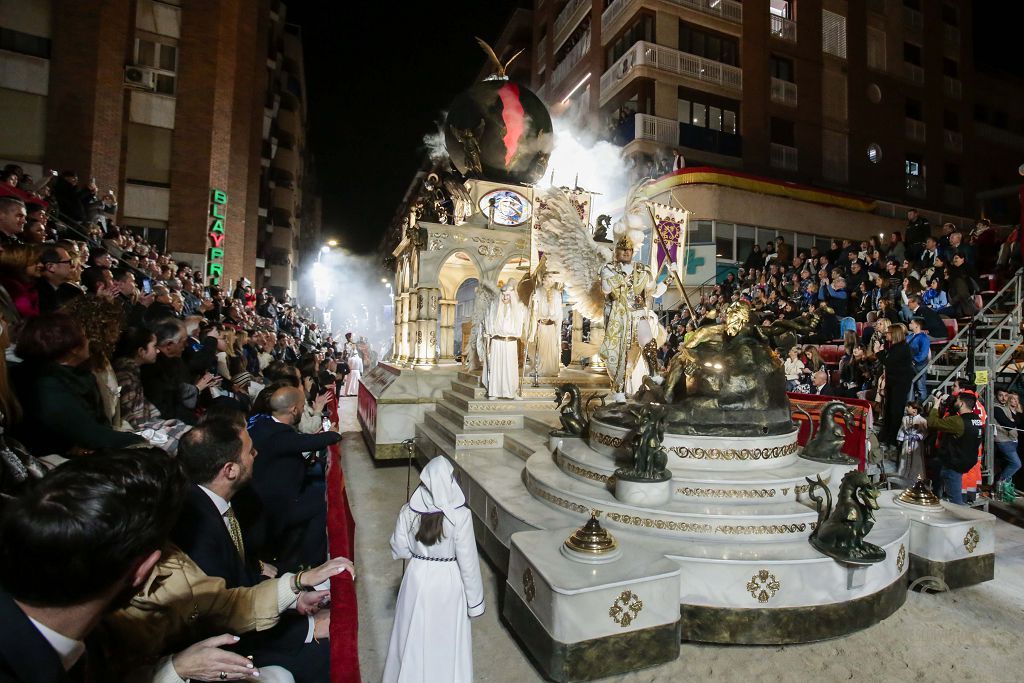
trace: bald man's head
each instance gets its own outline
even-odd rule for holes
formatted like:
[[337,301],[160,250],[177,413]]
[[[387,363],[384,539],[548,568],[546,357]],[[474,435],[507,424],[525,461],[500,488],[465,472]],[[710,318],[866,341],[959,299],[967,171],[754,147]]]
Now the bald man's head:
[[286,423],[293,424],[301,413],[305,399],[303,393],[300,389],[293,387],[283,387],[274,392],[270,399],[270,406],[273,416]]

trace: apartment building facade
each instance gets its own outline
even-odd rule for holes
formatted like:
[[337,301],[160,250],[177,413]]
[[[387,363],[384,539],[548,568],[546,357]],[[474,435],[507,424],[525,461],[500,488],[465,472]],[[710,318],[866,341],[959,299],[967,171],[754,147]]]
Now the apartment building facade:
[[[277,0],[211,0],[199,4],[173,0],[106,0],[100,3],[58,3],[51,0],[1,0],[0,5],[0,97],[5,115],[0,151],[2,163],[18,163],[37,178],[49,169],[75,169],[82,180],[94,177],[101,189],[114,189],[119,199],[118,224],[143,233],[165,250],[204,269],[210,278],[228,286],[244,276],[257,285],[294,294],[303,188],[305,108],[301,36],[286,20],[286,6]],[[219,221],[220,234],[210,228]]]
[[[751,175],[759,182],[806,187],[839,207],[845,194],[870,199],[874,215],[891,217],[892,228],[900,225],[906,206],[920,207],[935,220],[967,223],[986,213],[999,223],[1019,219],[1007,194],[1017,186],[1017,167],[1024,158],[1024,122],[1013,99],[1020,100],[1020,83],[976,73],[971,51],[971,3],[964,0],[744,0],[540,0],[534,7],[533,86],[554,110],[574,113],[603,136],[623,146],[623,157],[642,175],[658,176],[677,167],[708,167]],[[733,245],[764,237],[740,232],[735,220],[726,224]],[[843,236],[848,221],[822,225],[821,234]],[[884,223],[864,221],[864,238]],[[775,214],[770,236],[786,217]],[[725,258],[743,258],[738,245]],[[989,122],[978,121],[988,111]]]

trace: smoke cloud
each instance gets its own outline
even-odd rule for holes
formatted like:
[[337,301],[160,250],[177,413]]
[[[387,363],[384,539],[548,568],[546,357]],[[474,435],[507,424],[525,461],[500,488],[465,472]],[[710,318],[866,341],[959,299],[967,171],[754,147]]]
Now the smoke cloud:
[[352,253],[344,249],[335,248],[321,253],[319,261],[304,274],[316,295],[317,304],[329,317],[329,327],[335,339],[342,339],[345,333],[352,332],[355,340],[365,336],[380,358],[384,358],[391,345],[393,334],[393,303],[390,289],[386,284],[393,284],[393,275],[383,269],[377,255],[361,255]]
[[545,176],[537,183],[539,187],[560,186],[571,187],[575,185],[594,193],[591,220],[595,221],[600,214],[608,214],[617,217],[621,212],[629,186],[628,173],[621,156],[621,148],[609,142],[597,139],[596,135],[578,126],[566,116],[553,119],[554,137],[554,146]]

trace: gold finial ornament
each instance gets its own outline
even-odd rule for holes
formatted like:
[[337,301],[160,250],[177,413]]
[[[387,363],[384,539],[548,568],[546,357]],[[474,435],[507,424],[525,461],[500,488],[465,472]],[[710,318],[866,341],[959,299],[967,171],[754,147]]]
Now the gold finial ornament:
[[941,509],[941,504],[939,498],[933,493],[920,475],[917,480],[911,488],[905,490],[896,497],[896,502],[919,508],[926,508]]
[[615,538],[605,529],[601,525],[597,517],[597,513],[592,510],[590,519],[565,540],[561,549],[563,554],[571,559],[588,563],[601,563],[613,561],[621,555],[621,551]]
[[495,75],[498,79],[507,80],[507,70],[511,63],[525,51],[525,47],[519,51],[503,64],[489,44],[477,36],[476,41],[488,56],[496,69]]

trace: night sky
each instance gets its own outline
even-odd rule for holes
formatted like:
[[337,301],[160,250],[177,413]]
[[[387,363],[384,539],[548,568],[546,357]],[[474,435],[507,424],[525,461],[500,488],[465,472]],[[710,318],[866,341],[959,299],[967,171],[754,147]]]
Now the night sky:
[[[514,8],[525,3],[512,0],[447,0],[431,3],[329,3],[307,0],[289,2],[288,20],[303,26],[309,126],[308,148],[315,158],[324,205],[325,238],[336,237],[352,251],[367,252],[375,250],[423,156],[422,136],[436,129],[435,123],[450,101],[474,79],[486,59],[473,39],[476,34],[493,44]],[[1018,55],[1019,27],[1008,19],[1005,3],[974,2],[974,38],[976,62],[1022,73]]]

